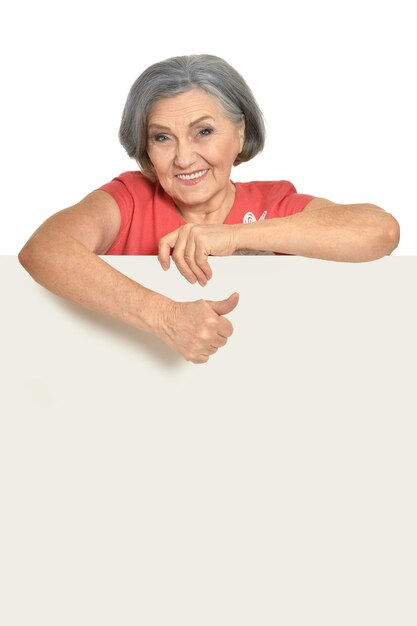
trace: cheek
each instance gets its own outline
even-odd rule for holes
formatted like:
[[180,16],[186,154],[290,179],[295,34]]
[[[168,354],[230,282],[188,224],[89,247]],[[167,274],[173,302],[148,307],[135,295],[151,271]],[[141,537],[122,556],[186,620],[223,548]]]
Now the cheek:
[[210,150],[210,153],[206,152],[207,158],[211,157],[213,163],[215,162],[221,167],[227,169],[231,163],[235,160],[235,156],[239,151],[239,142],[233,137],[225,140],[216,145],[216,147]]
[[225,169],[229,169],[232,165],[240,151],[241,151],[240,146],[240,139],[235,137],[231,137],[228,141],[224,143],[221,152],[221,159]]
[[165,155],[156,150],[149,149],[148,151],[148,155],[155,169],[156,170],[162,172],[166,169],[167,165],[166,166],[167,162],[166,153]]

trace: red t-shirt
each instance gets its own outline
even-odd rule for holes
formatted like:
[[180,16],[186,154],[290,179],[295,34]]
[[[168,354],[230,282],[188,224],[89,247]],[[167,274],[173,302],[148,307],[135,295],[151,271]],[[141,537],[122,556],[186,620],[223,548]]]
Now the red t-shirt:
[[[107,192],[116,200],[121,213],[121,222],[119,232],[114,242],[105,254],[110,255],[158,255],[158,241],[165,235],[177,229],[186,223],[176,209],[173,199],[166,193],[159,183],[152,183],[139,171],[127,171],[98,188]],[[235,202],[224,222],[226,224],[246,223],[266,219],[285,217],[301,211],[314,196],[297,193],[295,187],[288,181],[263,181],[236,183],[232,181],[236,189]],[[250,255],[257,252],[250,250]]]

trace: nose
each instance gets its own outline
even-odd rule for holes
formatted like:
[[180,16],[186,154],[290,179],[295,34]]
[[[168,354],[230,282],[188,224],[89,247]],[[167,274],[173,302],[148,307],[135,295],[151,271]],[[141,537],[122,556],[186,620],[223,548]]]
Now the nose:
[[174,163],[177,167],[183,170],[187,169],[195,162],[196,158],[195,152],[193,151],[192,146],[189,140],[185,139],[178,139],[176,146],[176,149]]

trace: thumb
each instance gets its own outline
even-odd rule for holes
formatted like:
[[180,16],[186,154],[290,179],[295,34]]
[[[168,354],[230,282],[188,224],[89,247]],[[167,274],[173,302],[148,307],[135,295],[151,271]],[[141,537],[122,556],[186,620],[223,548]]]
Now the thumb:
[[218,315],[224,315],[231,312],[237,306],[239,299],[239,294],[236,292],[230,296],[226,299],[219,301],[206,301],[211,307]]

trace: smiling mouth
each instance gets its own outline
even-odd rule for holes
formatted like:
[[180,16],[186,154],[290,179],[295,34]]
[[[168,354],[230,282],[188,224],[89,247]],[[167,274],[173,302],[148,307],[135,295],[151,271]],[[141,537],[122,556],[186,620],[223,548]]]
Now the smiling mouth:
[[191,180],[200,178],[209,171],[207,170],[209,169],[205,169],[189,174],[179,174],[175,176],[181,180]]

